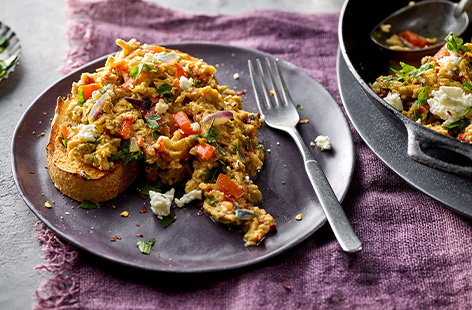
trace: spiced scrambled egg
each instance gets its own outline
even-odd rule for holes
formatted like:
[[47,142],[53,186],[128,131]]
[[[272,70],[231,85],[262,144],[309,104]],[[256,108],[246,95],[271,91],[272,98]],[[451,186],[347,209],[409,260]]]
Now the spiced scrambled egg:
[[421,64],[418,68],[401,62],[401,68],[397,70],[393,69],[394,74],[387,76],[379,76],[373,84],[371,89],[393,107],[414,121],[442,134],[450,136],[472,144],[472,43],[463,44],[463,40],[450,33],[446,38],[446,44],[433,56],[427,56],[422,59]]
[[257,245],[276,225],[273,217],[255,205],[262,200],[260,189],[251,181],[262,167],[264,155],[263,146],[257,140],[258,129],[261,124],[260,115],[243,111],[241,98],[232,90],[218,84],[215,77],[216,69],[202,60],[181,52],[158,46],[142,44],[133,39],[128,42],[121,40],[115,41],[122,50],[107,59],[105,66],[92,73],[83,73],[80,80],[72,86],[68,113],[71,119],[77,126],[62,125],[58,142],[66,148],[70,159],[83,162],[104,171],[111,171],[118,160],[127,163],[134,160],[144,161],[146,175],[149,180],[159,179],[164,183],[170,185],[185,181],[185,193],[201,191],[203,195],[203,208],[215,221],[242,227],[247,246]]

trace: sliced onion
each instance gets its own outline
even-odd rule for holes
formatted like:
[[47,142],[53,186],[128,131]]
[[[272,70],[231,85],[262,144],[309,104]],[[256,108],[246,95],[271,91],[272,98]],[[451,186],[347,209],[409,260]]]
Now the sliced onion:
[[230,120],[232,117],[233,119],[233,113],[230,111],[220,111],[213,114],[207,116],[201,121],[204,123],[210,123],[214,118],[214,122],[213,125],[218,125],[223,124]]
[[177,61],[180,57],[180,55],[176,53],[172,52],[168,53],[164,52],[158,54],[154,54],[154,58],[159,61],[163,63],[173,63]]
[[148,110],[150,109],[152,104],[151,102],[147,100],[143,100],[135,98],[129,97],[124,97],[125,100],[134,105],[144,110]]
[[104,93],[94,104],[91,109],[89,113],[88,118],[89,122],[91,122],[93,121],[100,116],[103,112],[103,106],[106,99],[110,98],[109,94],[108,93]]

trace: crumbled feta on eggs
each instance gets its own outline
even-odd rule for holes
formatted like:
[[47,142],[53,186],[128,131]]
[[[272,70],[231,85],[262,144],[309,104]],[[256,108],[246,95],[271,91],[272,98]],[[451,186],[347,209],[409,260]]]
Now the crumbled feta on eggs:
[[387,96],[384,98],[384,102],[385,101],[394,108],[399,111],[403,111],[403,104],[399,94],[397,93],[395,93],[389,92]]
[[80,124],[78,127],[79,130],[77,134],[79,141],[84,142],[95,142],[99,134],[98,134],[96,126],[93,124],[83,125],[85,124]]
[[155,108],[155,110],[157,114],[161,114],[165,113],[168,109],[169,107],[167,103],[162,99],[161,99],[156,103]]
[[201,200],[202,198],[202,191],[200,190],[193,190],[183,195],[180,199],[176,198],[175,201],[176,205],[179,207],[183,207],[184,205],[189,203],[194,200]]
[[170,214],[170,208],[172,201],[174,198],[175,191],[173,187],[172,189],[165,193],[161,193],[150,190],[149,193],[150,199],[151,209],[153,212],[159,219]]
[[183,90],[189,90],[193,85],[193,78],[186,78],[185,76],[181,76],[179,80],[180,86]]
[[321,136],[317,136],[314,142],[318,148],[323,151],[332,149],[331,141],[329,137],[320,135]]
[[472,107],[472,94],[466,94],[460,87],[442,86],[439,89],[431,92],[432,98],[428,99],[428,103],[430,107],[430,112],[444,120],[444,125],[448,125],[457,121],[464,117],[470,107]]
[[448,75],[453,75],[454,72],[459,68],[459,64],[462,58],[458,55],[451,54],[451,55],[443,57],[436,61],[440,64],[440,66],[446,70]]

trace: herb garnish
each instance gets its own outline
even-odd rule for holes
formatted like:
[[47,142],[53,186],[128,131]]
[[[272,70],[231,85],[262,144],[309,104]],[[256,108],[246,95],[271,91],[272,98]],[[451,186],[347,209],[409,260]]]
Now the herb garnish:
[[166,83],[163,84],[162,84],[157,88],[157,92],[162,95],[170,94],[172,90],[172,86],[170,84]]
[[89,210],[101,208],[100,207],[98,204],[88,201],[84,200],[84,202],[83,200],[79,206],[79,208],[85,209]]
[[145,69],[149,72],[157,72],[157,70],[156,68],[145,63],[140,63],[139,65],[133,66],[130,70],[130,75],[134,80],[138,80],[137,79],[141,73],[143,68],[147,68]]
[[236,218],[241,219],[245,219],[257,217],[257,215],[250,211],[245,209],[237,209],[235,213],[236,217]]
[[9,44],[9,40],[4,36],[0,36],[0,53],[4,51],[8,46]]
[[447,43],[447,48],[449,51],[458,53],[465,52],[469,52],[470,50],[467,46],[463,45],[463,39],[461,38],[456,37],[454,33],[450,32],[446,37],[445,40]]
[[214,127],[213,125],[214,125],[215,118],[213,118],[209,128],[208,129],[206,133],[205,139],[206,137],[207,142],[212,143],[216,143],[219,133]]
[[141,240],[137,241],[137,246],[142,254],[144,254],[149,255],[151,252],[153,245],[154,247],[155,242],[155,238],[152,238],[148,240],[150,241],[145,242],[147,241]]
[[471,85],[466,81],[465,80],[462,84],[462,89],[467,91],[471,91],[472,93],[472,85]]
[[119,151],[111,156],[110,155],[110,160],[113,161],[118,161],[123,160],[125,165],[129,164],[131,161],[140,160],[144,158],[144,153],[140,150],[136,152],[130,152],[129,147],[129,142],[124,142],[121,147]]
[[83,106],[84,102],[85,104],[84,92],[82,88],[83,87],[79,87],[78,89],[78,93],[77,94],[78,100],[77,102],[79,106]]
[[210,204],[212,206],[214,206],[216,204],[216,200],[212,199],[208,199],[207,201],[209,205]]
[[301,104],[297,104],[295,105],[296,109],[304,110],[304,108]]
[[160,222],[164,229],[165,228],[166,228],[172,224],[176,219],[175,215],[173,215],[172,213],[168,215],[163,217],[160,221]]
[[389,68],[398,76],[394,77],[390,77],[383,79],[390,81],[395,80],[399,80],[397,81],[403,80],[403,81],[402,85],[406,84],[410,79],[421,76],[422,74],[428,70],[436,68],[431,64],[425,64],[416,69],[414,67],[403,62],[400,62],[401,70],[397,70],[393,68]]
[[470,120],[464,119],[464,118],[460,120],[455,122],[448,125],[443,126],[443,128],[447,130],[456,129],[462,130],[469,126],[470,124]]
[[426,92],[426,90],[430,87],[428,86],[422,88],[417,97],[417,101],[414,107],[413,114],[414,112],[415,120],[422,119],[422,117],[417,111],[420,107],[427,103]]
[[161,119],[161,116],[157,114],[149,114],[151,115],[147,115],[147,120],[149,128],[153,130],[158,130],[161,128],[159,124],[158,125],[157,120]]

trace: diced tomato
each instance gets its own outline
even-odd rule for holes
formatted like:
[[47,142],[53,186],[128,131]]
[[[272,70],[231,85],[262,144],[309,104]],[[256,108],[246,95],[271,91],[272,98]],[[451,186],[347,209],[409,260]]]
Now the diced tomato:
[[174,75],[176,78],[180,79],[181,76],[189,77],[188,76],[183,67],[180,63],[175,63],[174,66],[176,69],[176,71]]
[[195,151],[198,157],[203,160],[205,161],[210,159],[214,156],[215,152],[215,147],[207,143],[200,143],[195,146]]
[[199,133],[201,132],[201,129],[194,131],[191,126],[192,123],[186,113],[182,111],[180,111],[173,115],[173,117],[174,121],[177,125],[184,133],[186,136]]
[[86,76],[84,79],[84,84],[91,84],[95,82],[90,76]]
[[136,135],[136,142],[139,147],[142,147],[144,144],[144,139],[142,135],[138,135],[137,137]]
[[117,68],[121,71],[125,71],[128,72],[128,66],[126,61],[124,60],[120,60],[122,61],[115,62],[110,65],[110,68]]
[[447,48],[446,44],[434,55],[434,59],[437,60],[438,60],[444,57],[445,56],[449,56],[450,54],[449,50]]
[[180,82],[179,79],[175,79],[172,84],[172,87],[176,88],[180,86]]
[[164,151],[166,147],[166,143],[164,139],[165,138],[160,138],[163,136],[159,137],[157,141],[156,142],[155,146],[154,146],[157,151],[162,152]]
[[131,137],[132,131],[133,119],[131,118],[125,118],[121,124],[118,132],[117,133],[124,139],[130,139]]
[[234,181],[224,174],[220,173],[218,177],[216,183],[216,190],[223,192],[226,196],[233,197],[237,199],[241,198],[244,194],[244,193],[243,189],[238,186]]
[[144,50],[154,53],[159,53],[165,51],[165,48],[160,46],[152,45],[145,45],[141,48]]
[[463,133],[459,133],[459,136],[458,134],[457,139],[462,141],[466,141],[465,138],[465,134]]
[[424,37],[413,32],[409,30],[407,30],[400,32],[399,35],[404,42],[413,47],[422,48],[428,45],[428,42],[425,37]]
[[100,84],[96,83],[93,84],[83,85],[80,87],[83,91],[84,96],[84,100],[85,100],[89,99],[92,95],[93,91],[101,89],[102,87]]
[[62,138],[65,138],[65,140],[68,136],[69,132],[69,128],[67,126],[63,125],[61,125],[60,130]]

